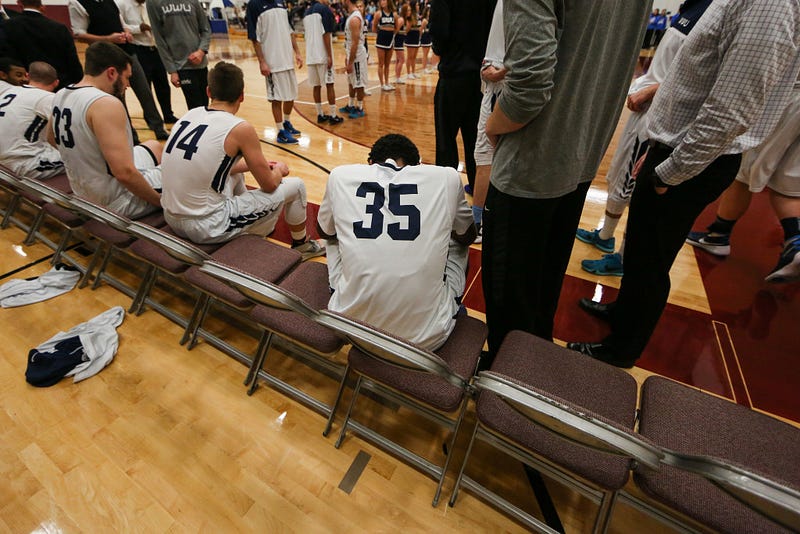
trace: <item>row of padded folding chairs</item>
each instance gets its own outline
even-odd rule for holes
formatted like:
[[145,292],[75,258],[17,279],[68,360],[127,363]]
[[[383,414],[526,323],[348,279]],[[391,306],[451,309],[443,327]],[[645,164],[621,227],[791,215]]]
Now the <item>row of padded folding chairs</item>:
[[[464,474],[473,446],[478,439],[565,483],[600,503],[593,531],[605,532],[617,496],[633,505],[678,528],[730,532],[800,531],[800,429],[763,414],[659,376],[648,377],[642,386],[638,433],[635,429],[638,386],[630,374],[517,330],[507,336],[491,368],[475,378],[477,423],[450,502],[454,504],[460,487],[465,486],[532,528],[547,531],[548,526]],[[647,497],[643,498],[622,491],[632,470],[634,483]]]

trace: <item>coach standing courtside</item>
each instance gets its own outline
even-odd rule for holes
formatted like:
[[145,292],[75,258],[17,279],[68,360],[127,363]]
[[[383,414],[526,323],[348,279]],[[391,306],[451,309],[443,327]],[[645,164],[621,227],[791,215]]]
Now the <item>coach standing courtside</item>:
[[13,23],[5,24],[5,30],[8,40],[8,55],[20,60],[27,66],[37,60],[47,63],[57,70],[59,81],[59,89],[73,83],[79,82],[83,75],[83,71],[70,30],[62,24],[46,17],[42,12],[42,0],[20,0],[20,4],[23,9],[22,13],[13,19]]
[[666,305],[670,289],[669,271],[697,216],[734,181],[740,166],[742,152],[759,145],[774,130],[791,99],[794,83],[800,71],[800,0],[715,0],[707,10],[675,59],[652,104],[648,131],[651,142],[647,157],[638,176],[630,207],[624,259],[625,270],[617,300],[611,304],[598,304],[591,311],[611,322],[611,334],[600,343],[569,343],[569,347],[601,361],[622,367],[632,367],[646,346]]
[[552,340],[554,315],[585,197],[615,128],[633,71],[650,3],[639,0],[538,0],[504,0],[506,84],[487,122],[486,132],[497,143],[483,218],[483,291],[486,299],[490,354],[495,354],[507,332],[518,329]]
[[171,83],[176,87],[180,87],[184,95],[188,109],[208,105],[207,87],[208,63],[207,57],[211,36],[210,26],[206,13],[197,0],[148,0],[147,7],[155,40],[165,68],[170,74]]
[[433,50],[440,57],[439,76],[434,97],[434,114],[436,138],[436,165],[458,168],[459,159],[457,141],[457,136],[460,129],[464,150],[464,158],[469,186],[466,191],[471,194],[475,182],[476,166],[474,156],[478,120],[482,97],[480,71],[496,0],[437,0],[432,4],[429,24]]

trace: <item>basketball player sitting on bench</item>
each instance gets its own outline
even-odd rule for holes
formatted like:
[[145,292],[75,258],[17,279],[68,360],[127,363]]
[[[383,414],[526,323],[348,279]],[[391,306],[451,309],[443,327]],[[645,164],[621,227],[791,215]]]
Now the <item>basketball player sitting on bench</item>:
[[59,152],[47,142],[46,126],[52,113],[54,95],[52,92],[59,82],[55,69],[47,63],[36,61],[29,66],[29,85],[11,88],[0,96],[0,163],[20,176],[41,180],[45,180],[63,172],[64,168]]
[[421,164],[418,149],[407,137],[391,133],[374,142],[368,164],[339,166],[331,172],[318,217],[319,234],[328,240],[328,264],[330,285],[333,291],[328,308],[366,322],[431,350],[439,348],[452,332],[465,286],[468,249],[476,235],[470,208],[466,202],[461,181],[455,169]]
[[141,217],[160,208],[161,171],[158,165],[161,154],[161,144],[150,140],[134,147],[132,132],[123,103],[118,97],[126,90],[131,73],[131,58],[120,48],[108,42],[95,42],[86,49],[84,76],[79,83],[61,89],[54,97],[52,127],[48,132],[50,141],[58,148],[74,193],[126,217],[133,218]]
[[[306,259],[325,254],[325,249],[316,241],[308,239],[306,232],[306,190],[301,178],[288,177],[288,167],[283,163],[269,164],[264,157],[255,128],[245,120],[235,116],[244,98],[244,82],[242,70],[232,63],[218,62],[209,73],[208,93],[211,100],[209,106],[192,109],[176,123],[165,147],[162,165],[164,179],[162,197],[165,219],[176,233],[198,243],[217,243],[227,241],[243,232],[266,236],[272,232],[283,208],[292,235],[293,247]],[[253,174],[261,189],[247,190],[242,173],[249,171]]]

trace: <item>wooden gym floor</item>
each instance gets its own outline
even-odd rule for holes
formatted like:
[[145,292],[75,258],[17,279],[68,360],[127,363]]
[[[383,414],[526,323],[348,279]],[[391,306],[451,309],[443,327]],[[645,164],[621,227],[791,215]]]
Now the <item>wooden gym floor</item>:
[[[248,398],[241,383],[245,367],[202,341],[191,353],[177,343],[183,329],[151,310],[126,318],[120,329],[120,349],[113,363],[96,377],[76,385],[67,379],[48,389],[32,388],[24,382],[27,351],[45,340],[116,305],[128,307],[131,299],[104,283],[97,290],[77,289],[48,302],[0,311],[0,330],[5,341],[0,361],[0,532],[198,532],[334,532],[351,531],[512,532],[524,529],[498,511],[463,490],[455,507],[429,505],[436,484],[428,477],[352,434],[338,451],[333,447],[334,435],[322,438],[323,416],[265,386]],[[631,373],[640,381],[655,371],[794,422],[800,420],[796,336],[798,286],[767,286],[762,280],[777,258],[781,234],[763,198],[758,198],[734,234],[733,255],[722,261],[684,247],[675,266],[669,308],[645,356]],[[249,42],[239,36],[213,39],[210,59],[233,61],[246,71],[246,98],[240,114],[258,127],[268,159],[282,159],[305,180],[311,203],[320,203],[328,170],[340,164],[366,161],[369,144],[385,132],[402,131],[418,144],[425,162],[434,162],[432,103],[436,74],[410,82],[393,93],[381,93],[376,80],[365,105],[367,117],[329,128],[318,128],[304,68],[297,73],[302,86],[292,122],[303,132],[299,146],[275,145],[275,131],[261,76]],[[556,337],[563,340],[600,338],[603,326],[577,308],[578,297],[615,291],[620,279],[595,277],[580,270],[580,260],[600,253],[577,241],[557,318]],[[366,401],[357,416],[441,463],[444,435],[405,410]],[[520,463],[487,450],[478,450],[470,465],[470,475],[535,513],[537,508]],[[42,245],[22,246],[23,232],[13,227],[0,232],[0,282],[45,273],[52,250]],[[334,398],[336,381],[274,351],[268,364],[276,373],[321,400]],[[590,531],[594,508],[589,501],[553,483],[547,483],[567,532]],[[257,343],[246,327],[218,314],[208,328],[251,355]],[[594,228],[602,215],[605,201],[604,173],[613,152],[613,143],[588,198],[581,227]],[[611,532],[660,531],[665,527],[622,504],[613,517]],[[482,317],[478,245],[474,247],[472,278],[466,299],[472,314]],[[349,494],[338,486],[361,450],[370,460]],[[157,295],[186,314],[191,303],[167,285]],[[135,267],[116,261],[111,272],[135,285],[138,279]],[[145,127],[135,98],[129,91],[128,101],[136,127]],[[181,93],[173,89],[173,105],[177,116],[186,110]],[[336,83],[341,106],[347,89],[340,67]],[[698,220],[698,228],[713,218],[713,206]],[[339,68],[343,63],[341,40],[334,45]],[[452,472],[445,485],[445,497],[452,488]],[[142,139],[151,137],[149,130],[139,129]],[[70,256],[86,261],[77,249]],[[453,453],[463,454],[463,442]],[[370,78],[378,80],[372,64]]]

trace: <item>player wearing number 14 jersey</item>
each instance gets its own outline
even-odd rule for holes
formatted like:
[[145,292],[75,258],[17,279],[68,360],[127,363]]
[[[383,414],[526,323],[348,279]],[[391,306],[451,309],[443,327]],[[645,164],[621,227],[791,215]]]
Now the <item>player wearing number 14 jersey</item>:
[[[162,165],[164,176],[162,203],[166,221],[176,233],[198,243],[217,243],[226,241],[242,233],[271,234],[283,208],[293,241],[293,246],[306,259],[324,254],[324,248],[306,236],[306,190],[301,178],[287,177],[288,167],[281,163],[267,163],[254,127],[243,119],[235,116],[244,97],[244,83],[242,69],[230,63],[219,62],[209,73],[208,93],[211,99],[209,106],[192,109],[176,123],[165,147]],[[250,191],[245,187],[243,172],[250,170],[261,188]]]
[[333,291],[328,308],[366,322],[431,350],[441,346],[452,331],[465,285],[468,247],[476,235],[470,209],[465,200],[461,181],[455,169],[419,164],[418,148],[405,136],[390,133],[375,143],[370,154],[370,165],[349,165],[338,167],[331,172],[318,216],[320,235],[328,239],[328,262],[330,285]]

